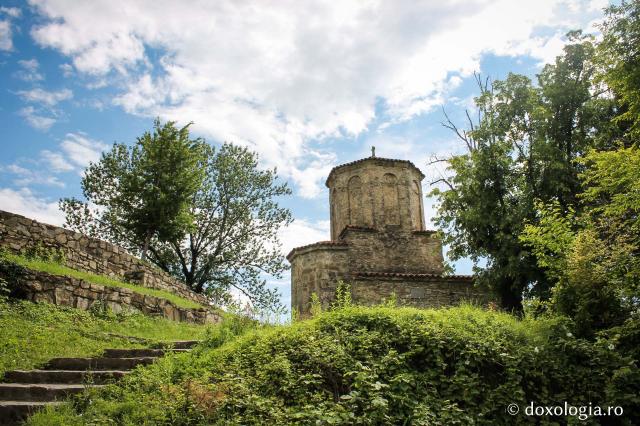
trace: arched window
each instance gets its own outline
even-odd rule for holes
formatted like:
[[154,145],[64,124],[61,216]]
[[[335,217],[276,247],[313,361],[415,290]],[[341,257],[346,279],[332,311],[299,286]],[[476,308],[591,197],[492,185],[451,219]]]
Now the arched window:
[[363,195],[361,178],[358,176],[353,176],[348,182],[349,217],[349,225],[362,226],[364,225],[362,204]]
[[399,218],[399,206],[397,182],[397,178],[394,174],[388,173],[383,176],[383,199],[384,219],[384,223],[390,225],[396,225],[400,223]]
[[422,211],[421,194],[421,190],[420,185],[415,179],[412,183],[411,200],[411,209],[412,225],[414,230],[422,230],[422,217],[423,213]]

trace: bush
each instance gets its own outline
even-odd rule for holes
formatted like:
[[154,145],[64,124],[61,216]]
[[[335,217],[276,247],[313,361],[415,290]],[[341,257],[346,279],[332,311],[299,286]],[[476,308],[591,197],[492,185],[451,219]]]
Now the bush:
[[[511,402],[524,407],[532,401],[537,405],[622,405],[626,413],[637,414],[636,385],[640,376],[633,360],[616,352],[607,337],[595,343],[574,337],[572,325],[568,320],[553,318],[520,321],[508,315],[467,307],[436,310],[349,307],[320,314],[317,318],[287,326],[259,328],[220,346],[216,343],[188,354],[181,354],[164,359],[127,377],[121,384],[90,392],[76,399],[68,423],[81,419],[86,424],[100,424],[108,420],[120,424],[320,424],[376,425],[381,424],[430,425],[435,424],[515,424],[566,422],[566,418],[528,418],[523,414],[511,416],[504,411]],[[619,424],[632,424],[639,418],[625,416]]]

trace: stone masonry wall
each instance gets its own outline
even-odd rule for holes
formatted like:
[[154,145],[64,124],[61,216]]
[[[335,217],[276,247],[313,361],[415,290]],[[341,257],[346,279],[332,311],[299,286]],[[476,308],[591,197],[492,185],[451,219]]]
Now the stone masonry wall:
[[[17,294],[23,298],[36,302],[44,302],[86,310],[90,309],[95,303],[102,303],[116,313],[132,309],[148,315],[162,316],[171,320],[204,324],[221,322],[221,316],[207,308],[193,309],[180,307],[167,300],[148,295],[143,295],[124,288],[110,287],[87,282],[83,280],[65,276],[52,275],[44,272],[28,270],[18,267],[18,273],[13,269],[11,278],[16,281],[15,285]],[[0,270],[0,276],[4,272]]]
[[291,307],[302,314],[309,311],[311,295],[316,292],[324,306],[328,306],[329,301],[333,299],[338,280],[344,278],[344,273],[347,269],[347,247],[341,244],[327,242],[314,244],[308,247],[300,248],[292,265],[291,276],[296,285],[292,287]]
[[429,307],[433,308],[456,305],[464,301],[485,305],[490,301],[488,294],[475,287],[470,277],[452,276],[429,276],[425,274],[379,274],[373,273],[365,274],[355,274],[350,281],[353,301],[358,304],[367,305],[379,304],[383,300],[389,300],[394,294],[399,305],[425,308]]
[[407,161],[372,157],[335,167],[325,183],[330,192],[331,224],[331,239],[336,240],[344,228],[348,225],[381,229],[388,225],[394,225],[404,230],[423,230],[425,227],[423,210],[421,182],[424,176],[413,164]]
[[347,243],[349,247],[349,263],[351,270],[364,271],[441,274],[443,270],[442,243],[435,232],[425,231],[408,231],[388,226],[382,231],[372,229],[347,227],[341,234],[341,240]]
[[143,262],[139,259],[129,254],[123,249],[112,244],[55,226],[46,224],[15,214],[0,210],[0,246],[6,247],[12,251],[17,253],[25,249],[39,245],[44,247],[62,250],[65,254],[67,266],[80,270],[124,280],[150,288],[165,290],[198,303],[208,304],[205,296],[193,292],[183,283],[160,270]]

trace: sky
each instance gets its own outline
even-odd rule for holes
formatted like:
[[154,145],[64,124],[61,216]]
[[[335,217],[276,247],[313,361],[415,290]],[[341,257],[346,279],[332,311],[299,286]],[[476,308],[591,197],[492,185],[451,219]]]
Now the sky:
[[[473,112],[473,97],[478,94],[473,72],[498,80],[515,71],[533,78],[562,51],[568,30],[579,29],[595,34],[607,0],[441,0],[241,1],[94,0],[87,2],[65,0],[0,1],[0,208],[59,226],[65,221],[56,204],[61,197],[81,197],[80,182],[84,168],[115,142],[133,144],[137,136],[152,128],[153,117],[192,124],[191,132],[216,146],[226,141],[247,146],[260,155],[260,167],[275,168],[294,192],[280,203],[292,210],[295,222],[281,233],[284,255],[294,247],[329,238],[329,204],[324,181],[332,167],[370,155],[371,145],[376,147],[376,156],[410,160],[426,174],[422,192],[429,193],[443,166],[428,165],[430,159],[464,152],[464,145],[442,125],[444,108],[453,121],[464,127],[466,110]],[[270,286],[278,288],[286,305],[290,302],[290,278],[287,274],[280,279],[268,278]],[[472,263],[464,258],[454,263],[457,274],[471,274]],[[436,212],[435,200],[426,198],[425,213],[428,225]]]

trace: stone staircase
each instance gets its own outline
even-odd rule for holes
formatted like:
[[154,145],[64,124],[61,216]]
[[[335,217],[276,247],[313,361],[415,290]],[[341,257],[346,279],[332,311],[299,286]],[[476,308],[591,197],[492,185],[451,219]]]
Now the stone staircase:
[[88,387],[100,387],[107,383],[111,383],[123,377],[137,366],[150,364],[168,352],[180,352],[189,351],[198,341],[181,341],[170,343],[159,349],[107,349],[100,358],[55,358],[49,361],[42,369],[25,371],[21,370],[8,371],[3,378],[4,383],[0,383],[0,425],[17,425],[28,416],[44,406],[60,404],[67,396],[81,392]]

